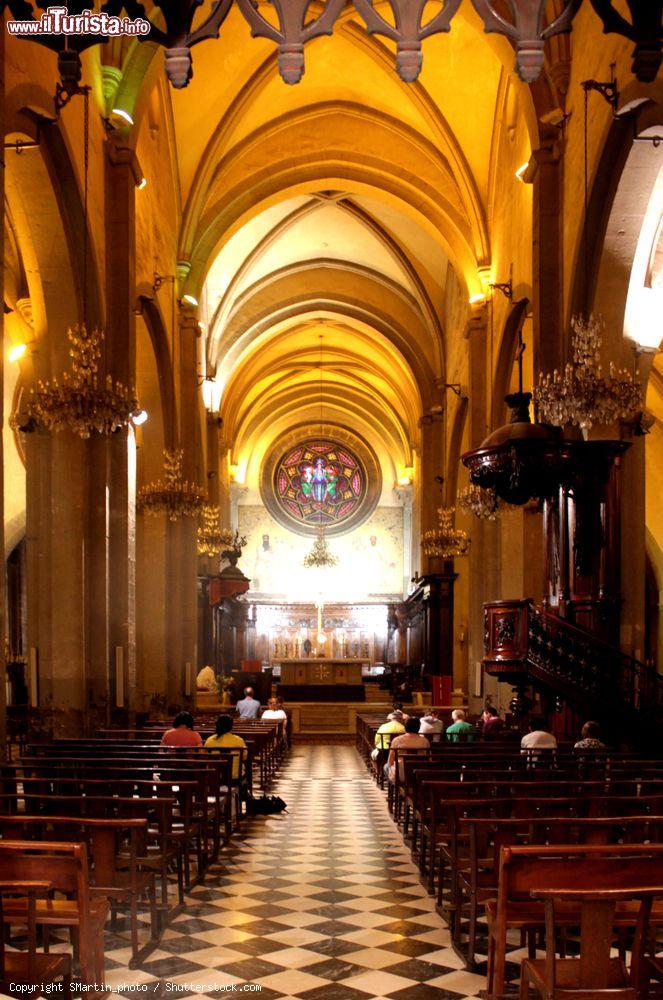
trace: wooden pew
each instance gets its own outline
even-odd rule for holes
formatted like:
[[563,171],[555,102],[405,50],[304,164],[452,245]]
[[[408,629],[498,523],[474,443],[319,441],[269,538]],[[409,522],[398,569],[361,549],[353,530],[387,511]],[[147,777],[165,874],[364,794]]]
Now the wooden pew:
[[[503,847],[532,845],[635,844],[663,842],[663,816],[639,816],[581,817],[539,816],[525,819],[472,817],[460,818],[459,833],[468,841],[468,851],[464,858],[456,858],[456,891],[452,929],[452,942],[454,947],[466,960],[469,969],[473,970],[479,904],[495,898],[497,894],[500,851]],[[462,949],[461,928],[464,909],[468,911],[468,938],[466,951]]]
[[[173,824],[174,799],[160,796],[144,797],[103,796],[101,790],[108,791],[107,782],[97,781],[86,783],[74,783],[81,794],[37,794],[29,790],[0,793],[0,816],[36,815],[42,817],[72,816],[91,818],[111,818],[148,820],[148,830],[144,853],[137,855],[136,861],[142,868],[152,871],[159,877],[161,885],[161,902],[158,906],[162,926],[176,915],[184,904],[184,882],[181,838],[174,835]],[[169,864],[176,864],[178,903],[172,906],[169,900]]]
[[[81,979],[84,984],[104,984],[104,945],[103,936],[108,910],[106,898],[91,898],[86,845],[79,843],[8,841],[0,840],[0,881],[48,881],[52,886],[51,894],[47,898],[35,900],[35,921],[37,926],[50,927],[66,927],[77,937]],[[3,919],[10,921],[27,920],[27,903],[19,898],[4,900]],[[96,995],[108,996],[108,991],[100,991]]]
[[[576,845],[565,848],[558,845],[545,847],[531,846],[501,848],[500,857],[497,898],[486,905],[489,939],[487,997],[493,1000],[503,997],[505,988],[506,948],[507,932],[509,928],[537,932],[544,930],[544,910],[542,902],[531,898],[530,889],[627,889],[636,891],[663,885],[663,845],[637,845]],[[580,919],[579,907],[573,904],[556,912],[557,927],[578,927]],[[634,928],[635,908],[624,902],[616,910],[616,927]],[[657,904],[652,911],[651,921],[654,926],[663,925],[663,906]]]
[[[52,883],[45,881],[1,881],[0,886],[0,989],[3,995],[24,995],[16,989],[16,984],[32,987],[28,995],[44,995],[45,988],[58,982],[63,996],[68,997],[71,993],[71,957],[67,954],[51,954],[37,951],[37,940],[36,909],[37,899],[46,897],[52,889]],[[26,922],[27,940],[27,951],[7,951],[5,943],[5,933],[11,929],[11,919],[5,916],[5,903],[18,900],[24,912],[19,923]]]
[[[15,816],[0,816],[0,836],[7,840],[51,841],[85,843],[88,851],[90,893],[92,897],[104,897],[111,903],[111,918],[118,905],[129,906],[132,956],[128,967],[133,968],[153,951],[158,943],[160,934],[153,872],[142,869],[139,859],[147,854],[148,819],[130,818],[95,818],[76,816]],[[140,946],[138,931],[138,907],[142,896],[146,896],[149,902],[150,920],[150,938],[147,944]]]

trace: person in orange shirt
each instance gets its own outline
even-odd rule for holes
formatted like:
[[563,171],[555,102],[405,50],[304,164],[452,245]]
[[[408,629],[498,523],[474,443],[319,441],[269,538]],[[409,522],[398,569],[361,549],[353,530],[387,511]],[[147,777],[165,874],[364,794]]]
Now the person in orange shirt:
[[182,712],[175,716],[173,723],[173,728],[165,732],[161,740],[162,745],[180,747],[195,747],[202,746],[202,740],[200,734],[194,731],[194,720],[192,715],[187,712]]

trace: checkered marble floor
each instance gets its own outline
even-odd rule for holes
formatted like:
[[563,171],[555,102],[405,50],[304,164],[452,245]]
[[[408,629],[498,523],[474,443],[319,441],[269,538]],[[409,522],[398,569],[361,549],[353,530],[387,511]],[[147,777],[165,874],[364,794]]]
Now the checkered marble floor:
[[148,984],[148,996],[217,998],[237,992],[254,992],[264,1000],[295,997],[306,1000],[447,1000],[476,997],[485,986],[485,976],[468,973],[450,945],[449,933],[421,884],[401,836],[388,814],[384,794],[373,784],[355,750],[348,746],[296,746],[284,767],[276,791],[288,802],[288,813],[251,820],[243,838],[226,849],[203,883],[188,894],[185,909],[165,932],[159,946],[139,969],[128,970],[129,951],[124,933],[107,935],[106,980],[121,996],[136,998],[136,984]]

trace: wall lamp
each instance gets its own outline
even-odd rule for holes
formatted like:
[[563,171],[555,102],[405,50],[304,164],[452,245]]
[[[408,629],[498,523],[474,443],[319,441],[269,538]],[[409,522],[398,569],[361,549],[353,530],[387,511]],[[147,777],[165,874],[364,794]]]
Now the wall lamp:
[[175,282],[175,275],[162,275],[155,272],[153,276],[153,280],[152,289],[155,293],[159,291],[165,282]]

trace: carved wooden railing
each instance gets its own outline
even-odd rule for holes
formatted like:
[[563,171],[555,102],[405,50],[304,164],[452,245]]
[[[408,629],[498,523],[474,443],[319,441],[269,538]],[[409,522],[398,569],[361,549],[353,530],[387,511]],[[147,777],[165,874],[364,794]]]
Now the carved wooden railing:
[[629,656],[590,633],[549,612],[537,607],[530,601],[503,601],[485,605],[485,637],[486,653],[484,661],[487,672],[516,684],[540,682],[578,707],[594,707],[602,713],[618,713],[629,726],[639,723],[649,728],[663,723],[663,677],[653,668]]

